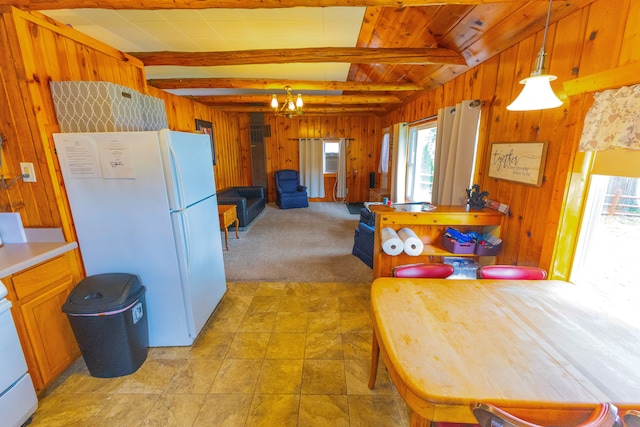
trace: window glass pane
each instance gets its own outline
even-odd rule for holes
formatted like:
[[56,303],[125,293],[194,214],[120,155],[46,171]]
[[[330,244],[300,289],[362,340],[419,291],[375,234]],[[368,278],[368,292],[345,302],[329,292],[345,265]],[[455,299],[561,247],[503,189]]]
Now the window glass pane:
[[339,148],[339,142],[329,142],[325,141],[323,144],[324,148],[324,173],[333,173],[337,172],[338,168]]
[[635,294],[636,298],[640,297],[640,263],[638,263],[638,243],[640,239],[640,179],[632,177],[625,177],[598,175],[592,175],[587,201],[581,224],[581,229],[571,275],[571,281],[578,284],[593,287],[606,294],[622,296],[630,298]]
[[410,132],[407,172],[407,192],[406,196],[409,201],[418,202],[431,202],[434,171],[434,165],[436,142],[436,123],[433,122],[428,124],[412,128]]

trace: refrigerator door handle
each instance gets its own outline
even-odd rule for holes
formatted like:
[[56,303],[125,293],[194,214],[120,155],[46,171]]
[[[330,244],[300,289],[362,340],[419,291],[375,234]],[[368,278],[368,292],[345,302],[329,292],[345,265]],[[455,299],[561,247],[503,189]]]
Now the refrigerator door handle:
[[170,156],[171,165],[174,177],[174,181],[176,184],[176,200],[178,204],[178,209],[183,209],[186,207],[184,201],[184,192],[182,182],[182,176],[179,162],[177,161],[177,157],[174,151],[173,146],[170,140],[167,145]]
[[183,231],[182,234],[185,251],[186,271],[189,272],[191,271],[190,266],[191,268],[191,247],[189,227],[189,222],[186,214],[181,210],[175,212],[180,215],[180,220]]

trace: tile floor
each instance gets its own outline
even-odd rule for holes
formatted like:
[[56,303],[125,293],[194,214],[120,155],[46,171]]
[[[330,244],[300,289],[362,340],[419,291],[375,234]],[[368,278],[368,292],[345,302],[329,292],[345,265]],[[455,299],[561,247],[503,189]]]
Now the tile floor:
[[392,384],[381,360],[376,386],[373,391],[367,388],[372,334],[369,310],[369,284],[337,283],[228,283],[229,291],[192,347],[149,348],[147,360],[133,375],[110,379],[91,378],[81,358],[47,391],[33,419],[31,426],[351,426],[409,426],[410,412]]

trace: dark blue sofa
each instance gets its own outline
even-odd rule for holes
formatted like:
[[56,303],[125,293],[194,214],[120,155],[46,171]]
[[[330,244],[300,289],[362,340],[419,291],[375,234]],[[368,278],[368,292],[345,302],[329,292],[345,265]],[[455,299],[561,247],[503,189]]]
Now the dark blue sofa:
[[255,219],[264,209],[266,205],[265,192],[263,187],[259,186],[238,186],[234,187],[230,187],[218,193],[218,205],[236,205],[237,216],[239,221],[239,226],[242,230]]

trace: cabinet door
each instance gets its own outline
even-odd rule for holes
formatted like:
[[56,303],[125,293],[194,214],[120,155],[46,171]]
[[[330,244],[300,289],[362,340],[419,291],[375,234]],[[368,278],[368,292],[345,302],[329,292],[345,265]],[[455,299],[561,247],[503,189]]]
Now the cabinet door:
[[66,315],[60,309],[65,302],[74,283],[70,282],[59,284],[55,287],[22,304],[20,310],[29,339],[41,377],[44,386],[67,368],[80,354],[74,335]]
[[12,310],[29,369],[36,390],[41,390],[75,360],[81,355],[66,315],[61,310],[71,290],[80,279],[80,273],[74,252],[68,252],[62,255],[11,276],[7,280],[9,287],[9,297],[14,303]]

